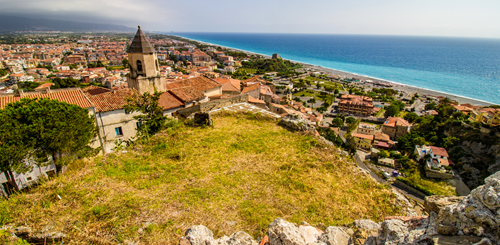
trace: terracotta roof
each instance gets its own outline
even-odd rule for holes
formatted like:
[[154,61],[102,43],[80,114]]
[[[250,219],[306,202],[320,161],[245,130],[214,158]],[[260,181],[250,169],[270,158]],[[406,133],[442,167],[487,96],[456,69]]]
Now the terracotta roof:
[[196,89],[201,92],[218,87],[222,87],[223,86],[219,83],[209,78],[203,76],[199,76],[199,77],[192,78],[185,80],[189,85],[190,86]]
[[254,98],[251,96],[249,96],[249,98],[248,102],[250,103],[265,104],[266,104],[265,102],[259,99]]
[[227,78],[216,78],[212,80],[214,80],[219,83],[223,85],[222,87],[222,91],[235,91],[240,92],[241,88],[240,81],[235,79]]
[[42,84],[34,89],[34,90],[45,89],[43,88],[48,88],[53,85],[55,84],[53,83],[46,83]]
[[155,50],[148,40],[147,38],[142,31],[139,26],[138,30],[128,50],[127,49],[127,53],[153,53],[156,51]]
[[180,107],[184,105],[184,103],[178,99],[170,92],[164,92],[160,97],[159,102],[159,106],[163,108],[165,110],[173,108]]
[[375,139],[375,140],[387,142],[390,140],[390,136],[384,133],[375,133],[374,137]]
[[255,83],[257,84],[254,84],[250,86],[244,88],[242,92],[243,93],[247,93],[251,91],[259,89],[259,83]]
[[52,90],[48,93],[44,92],[25,92],[23,97],[9,95],[11,96],[0,96],[0,109],[4,109],[7,104],[14,102],[20,101],[21,98],[29,98],[33,99],[38,98],[47,98],[56,100],[72,104],[79,106],[83,108],[93,108],[94,106],[88,98],[84,94],[80,88],[67,88],[65,89],[58,89]]
[[384,124],[384,126],[394,127],[399,126],[409,126],[409,122],[401,118],[397,117],[390,117]]
[[364,96],[360,96],[354,95],[345,94],[341,96],[341,98],[338,104],[343,104],[356,105],[368,107],[373,107],[373,99],[369,97]]
[[363,134],[353,133],[352,135],[353,137],[362,138],[366,139],[373,140],[374,136],[373,135],[369,135]]
[[135,96],[139,95],[136,89],[125,88],[127,89],[115,90],[111,90],[107,92],[92,95],[88,93],[89,98],[95,106],[97,112],[104,112],[116,110],[125,108],[124,107],[127,103],[127,99]]
[[87,96],[91,96],[103,93],[110,92],[111,90],[111,89],[100,87],[92,85],[84,88],[82,88],[82,90],[83,92],[87,94]]
[[174,89],[167,91],[171,94],[183,102],[187,102],[204,98],[206,96],[201,92],[196,90],[191,87],[181,87],[179,88]]
[[432,146],[430,146],[431,149],[434,155],[443,156],[448,158],[449,156],[447,152],[444,148]]

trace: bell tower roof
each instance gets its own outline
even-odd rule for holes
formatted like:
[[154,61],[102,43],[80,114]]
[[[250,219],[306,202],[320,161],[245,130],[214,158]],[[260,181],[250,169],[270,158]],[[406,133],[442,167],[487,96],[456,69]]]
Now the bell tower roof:
[[127,49],[127,53],[153,53],[156,51],[155,50],[142,31],[140,27],[141,26],[138,26],[138,30],[128,50]]

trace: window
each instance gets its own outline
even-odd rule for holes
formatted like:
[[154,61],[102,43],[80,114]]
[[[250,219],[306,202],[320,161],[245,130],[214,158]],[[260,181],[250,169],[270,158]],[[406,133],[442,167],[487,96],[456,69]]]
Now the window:
[[143,72],[142,62],[139,60],[138,59],[136,63],[137,65],[137,71],[139,72]]
[[116,129],[115,127],[115,132],[117,136],[123,136],[123,134],[122,127],[117,127]]
[[136,127],[139,128],[141,127],[142,123],[143,122],[136,122]]

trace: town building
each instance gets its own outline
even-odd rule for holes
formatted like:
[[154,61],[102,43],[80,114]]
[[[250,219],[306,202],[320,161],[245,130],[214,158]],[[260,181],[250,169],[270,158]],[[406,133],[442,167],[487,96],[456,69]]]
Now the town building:
[[355,133],[352,134],[353,138],[352,138],[356,146],[363,149],[368,150],[370,149],[374,138],[374,135],[370,135]]
[[374,135],[375,133],[375,126],[373,125],[368,124],[364,123],[359,123],[357,130],[357,133],[361,134]]
[[386,120],[382,126],[382,132],[388,135],[393,140],[395,140],[400,137],[408,133],[410,124],[405,120],[401,118],[397,117],[391,117]]
[[341,98],[338,104],[338,112],[350,115],[369,116],[373,115],[373,110],[374,106],[373,103],[373,99],[369,97],[345,94],[341,96]]
[[424,145],[420,146],[416,145],[415,148],[415,153],[419,162],[424,164],[424,168],[426,172],[426,176],[430,178],[434,178],[449,179],[453,178],[453,173],[450,167],[453,163],[449,160],[449,156],[446,149],[440,147]]

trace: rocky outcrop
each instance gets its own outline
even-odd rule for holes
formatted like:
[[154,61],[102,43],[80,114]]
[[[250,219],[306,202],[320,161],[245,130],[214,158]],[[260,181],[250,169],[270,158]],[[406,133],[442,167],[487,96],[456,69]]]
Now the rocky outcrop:
[[475,189],[466,197],[457,203],[447,206],[439,212],[436,222],[438,226],[438,232],[443,235],[473,235],[483,237],[487,237],[495,241],[500,242],[500,171],[485,179],[485,185],[479,187]]
[[425,207],[425,211],[430,214],[432,212],[440,213],[439,212],[440,210],[449,205],[455,204],[462,200],[465,197],[459,197],[443,196],[438,195],[434,196],[426,196],[424,205]]
[[315,124],[314,124],[308,120],[303,119],[301,115],[289,114],[287,116],[281,119],[278,125],[279,125],[290,130],[297,131],[302,131],[307,132],[314,133],[316,132],[316,128]]

